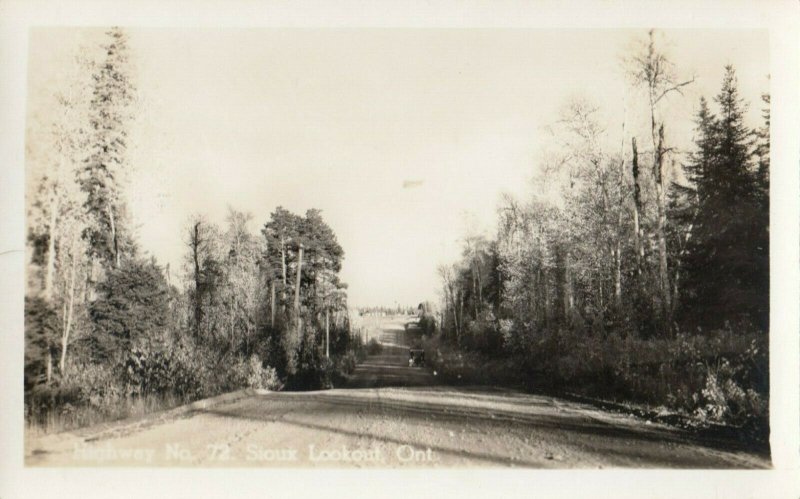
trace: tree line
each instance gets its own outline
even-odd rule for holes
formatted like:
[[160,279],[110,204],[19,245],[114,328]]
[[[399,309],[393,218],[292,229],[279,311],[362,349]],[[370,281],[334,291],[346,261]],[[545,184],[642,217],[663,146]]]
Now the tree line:
[[256,233],[251,230],[252,215],[231,209],[222,227],[197,214],[189,220],[182,235],[185,246],[184,265],[178,270],[164,267],[140,249],[126,196],[132,165],[128,155],[130,127],[138,104],[126,33],[116,28],[108,31],[96,57],[86,56],[79,60],[81,75],[57,95],[58,107],[53,120],[45,172],[34,180],[37,191],[29,203],[28,224],[29,271],[25,307],[25,373],[26,409],[33,418],[46,413],[67,413],[83,406],[96,413],[112,412],[135,396],[170,396],[177,402],[246,386],[261,388],[311,388],[329,385],[344,372],[352,370],[357,355],[364,355],[358,339],[350,336],[345,284],[339,278],[344,252],[320,210],[311,209],[301,216],[278,206]]
[[443,340],[456,348],[514,361],[523,377],[589,394],[653,402],[720,419],[757,415],[765,421],[767,389],[767,334],[769,323],[769,95],[764,94],[764,124],[754,130],[745,125],[746,104],[739,95],[735,68],[727,66],[713,105],[701,97],[695,121],[693,151],[683,153],[670,139],[670,132],[685,124],[668,122],[666,109],[694,82],[694,77],[678,78],[676,66],[661,48],[653,30],[626,62],[626,75],[632,84],[629,94],[641,97],[648,125],[642,130],[623,123],[620,146],[608,146],[608,124],[601,121],[599,107],[584,98],[569,100],[551,131],[549,148],[529,199],[504,196],[498,208],[496,236],[465,235],[461,261],[439,267],[443,305],[440,318]]
[[363,306],[357,308],[359,315],[413,315],[417,313],[417,307],[396,305],[394,306]]

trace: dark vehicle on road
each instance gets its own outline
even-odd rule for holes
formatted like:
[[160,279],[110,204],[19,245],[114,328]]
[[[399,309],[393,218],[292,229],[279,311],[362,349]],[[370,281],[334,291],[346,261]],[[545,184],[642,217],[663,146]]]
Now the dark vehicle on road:
[[425,351],[422,349],[409,349],[409,367],[420,367],[425,365]]

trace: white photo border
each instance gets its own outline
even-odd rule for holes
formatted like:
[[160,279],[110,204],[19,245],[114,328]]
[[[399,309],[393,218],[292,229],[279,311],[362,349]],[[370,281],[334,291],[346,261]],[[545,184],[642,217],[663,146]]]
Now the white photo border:
[[[55,497],[160,496],[177,497],[220,496],[277,497],[303,495],[330,497],[486,496],[643,497],[798,497],[800,493],[800,272],[800,89],[798,51],[800,44],[800,9],[795,1],[704,0],[663,2],[629,1],[438,1],[410,0],[401,2],[345,0],[263,1],[221,0],[177,1],[28,1],[16,0],[0,3],[0,213],[0,334],[4,335],[0,357],[0,387],[3,401],[0,415],[0,497]],[[273,27],[314,27],[591,28],[653,28],[769,29],[772,110],[771,239],[770,421],[773,469],[763,471],[573,470],[435,470],[389,471],[316,470],[100,469],[36,469],[23,466],[23,313],[25,237],[24,194],[24,163],[28,38],[29,28],[47,26],[215,27],[216,28]]]

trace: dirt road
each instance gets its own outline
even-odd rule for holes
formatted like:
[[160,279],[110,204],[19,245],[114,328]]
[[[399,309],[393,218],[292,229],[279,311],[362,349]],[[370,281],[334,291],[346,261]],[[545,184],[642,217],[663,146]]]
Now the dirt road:
[[403,319],[386,320],[376,332],[384,348],[382,354],[371,357],[357,368],[347,386],[325,391],[294,393],[242,393],[230,395],[206,407],[130,422],[26,440],[26,464],[36,466],[100,466],[111,465],[174,466],[263,466],[388,467],[513,466],[551,468],[658,467],[741,468],[770,466],[767,459],[714,442],[701,442],[681,430],[555,398],[482,387],[458,388],[437,385],[437,377],[425,368],[409,367]]

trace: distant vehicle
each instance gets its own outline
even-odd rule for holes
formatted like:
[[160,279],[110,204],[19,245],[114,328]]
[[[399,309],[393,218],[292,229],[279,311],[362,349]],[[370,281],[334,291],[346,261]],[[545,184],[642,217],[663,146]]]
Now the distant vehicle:
[[422,349],[409,349],[409,367],[421,367],[425,365],[425,351]]

